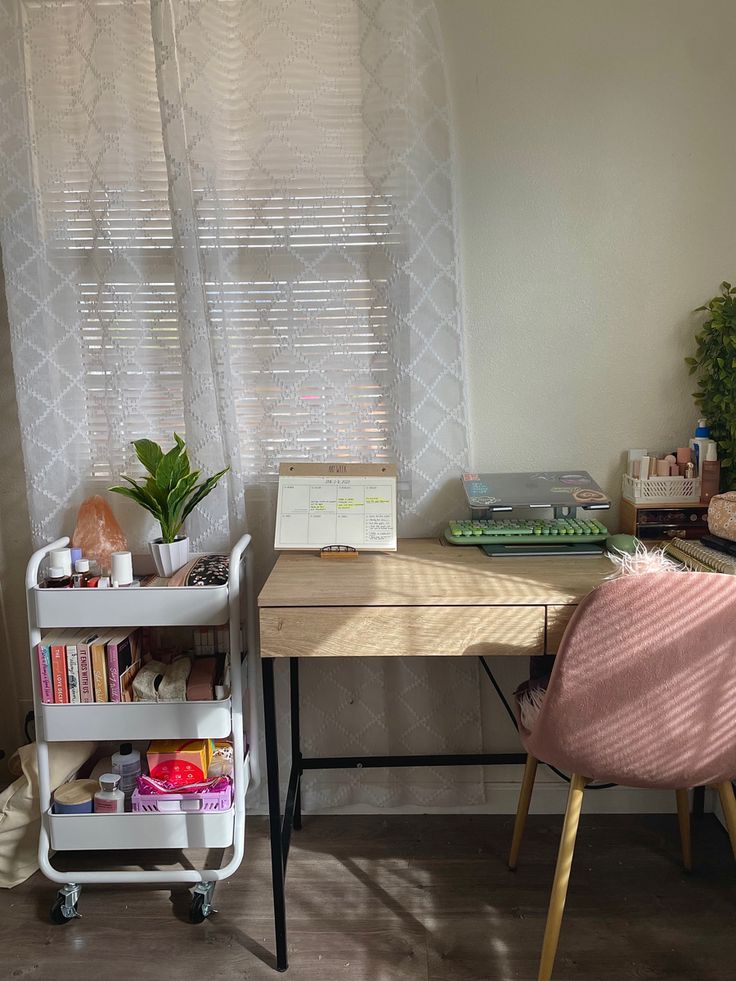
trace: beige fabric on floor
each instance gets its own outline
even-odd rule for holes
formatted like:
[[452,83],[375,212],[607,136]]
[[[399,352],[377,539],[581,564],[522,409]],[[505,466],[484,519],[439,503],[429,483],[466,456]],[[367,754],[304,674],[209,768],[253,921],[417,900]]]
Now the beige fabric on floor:
[[[0,794],[0,887],[10,888],[26,880],[39,868],[37,855],[40,824],[37,757],[35,743],[20,748],[10,761],[11,773],[20,772],[20,776]],[[54,789],[73,776],[96,749],[96,742],[60,742],[49,744],[50,786]]]

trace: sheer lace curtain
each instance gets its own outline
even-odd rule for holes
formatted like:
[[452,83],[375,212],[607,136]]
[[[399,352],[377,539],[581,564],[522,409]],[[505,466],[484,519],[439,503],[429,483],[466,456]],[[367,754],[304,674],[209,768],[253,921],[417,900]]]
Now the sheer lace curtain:
[[[280,460],[398,461],[401,529],[407,535],[434,533],[459,504],[456,493],[467,450],[450,166],[449,122],[440,42],[433,3],[422,0],[104,0],[0,0],[0,141],[1,239],[32,526],[39,543],[70,529],[79,500],[135,468],[130,441],[143,435],[166,441],[174,430],[184,433],[197,464],[212,470],[230,465],[229,479],[206,502],[188,528],[196,548],[221,549],[247,526],[258,542],[263,575],[271,558],[275,477]],[[477,672],[470,662],[421,661],[306,665],[303,682],[307,752],[417,752],[480,748]],[[396,779],[379,771],[366,776],[315,777],[305,790],[306,803],[468,801],[480,794],[478,775],[420,771]],[[134,546],[151,532],[133,510],[115,502]]]

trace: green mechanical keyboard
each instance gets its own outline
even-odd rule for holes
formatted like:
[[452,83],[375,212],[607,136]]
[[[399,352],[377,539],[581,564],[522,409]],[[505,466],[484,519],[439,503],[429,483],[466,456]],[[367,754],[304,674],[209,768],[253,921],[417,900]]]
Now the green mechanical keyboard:
[[505,546],[522,545],[568,545],[604,542],[609,536],[609,531],[602,523],[595,519],[563,517],[554,519],[506,520],[465,520],[451,521],[445,532],[446,541],[456,545],[501,545]]

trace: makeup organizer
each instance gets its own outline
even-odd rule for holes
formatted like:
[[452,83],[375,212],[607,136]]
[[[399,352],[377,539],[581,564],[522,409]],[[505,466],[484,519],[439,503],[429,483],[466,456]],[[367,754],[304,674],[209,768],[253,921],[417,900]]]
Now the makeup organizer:
[[[200,923],[211,911],[215,883],[235,873],[244,856],[246,810],[245,797],[249,784],[259,781],[256,689],[247,680],[257,678],[258,645],[253,586],[251,537],[245,534],[231,550],[228,583],[214,586],[150,587],[131,589],[45,589],[38,587],[40,568],[50,550],[64,548],[69,542],[65,537],[35,552],[27,566],[26,585],[37,744],[41,821],[38,855],[42,873],[61,887],[51,910],[52,919],[60,924],[76,917],[81,887],[85,884],[161,884],[186,883],[193,886],[190,920]],[[41,702],[36,649],[44,631],[63,628],[144,627],[198,627],[228,624],[230,645],[230,696],[217,701],[48,704]],[[200,738],[233,739],[233,801],[231,807],[202,807],[196,810],[145,810],[113,814],[53,814],[49,770],[49,744],[55,741],[121,741]],[[215,867],[185,867],[168,871],[146,869],[118,871],[88,870],[60,871],[51,863],[54,851],[178,849],[233,849],[226,864]]]

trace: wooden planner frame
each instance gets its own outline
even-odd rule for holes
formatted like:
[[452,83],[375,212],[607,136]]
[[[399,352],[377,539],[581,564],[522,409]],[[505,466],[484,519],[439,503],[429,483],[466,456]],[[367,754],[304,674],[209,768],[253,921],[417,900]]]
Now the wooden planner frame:
[[[374,464],[355,464],[335,462],[322,464],[310,463],[281,463],[279,469],[279,483],[274,548],[280,551],[315,551],[325,546],[338,545],[350,545],[361,551],[395,551],[397,538],[397,469],[395,464],[384,463]],[[326,483],[341,478],[386,479],[392,482],[392,505],[389,509],[392,533],[375,542],[365,539],[362,534],[359,538],[347,536],[345,540],[308,540],[309,534],[304,537],[286,533],[282,508],[283,481],[290,478],[324,479]]]

